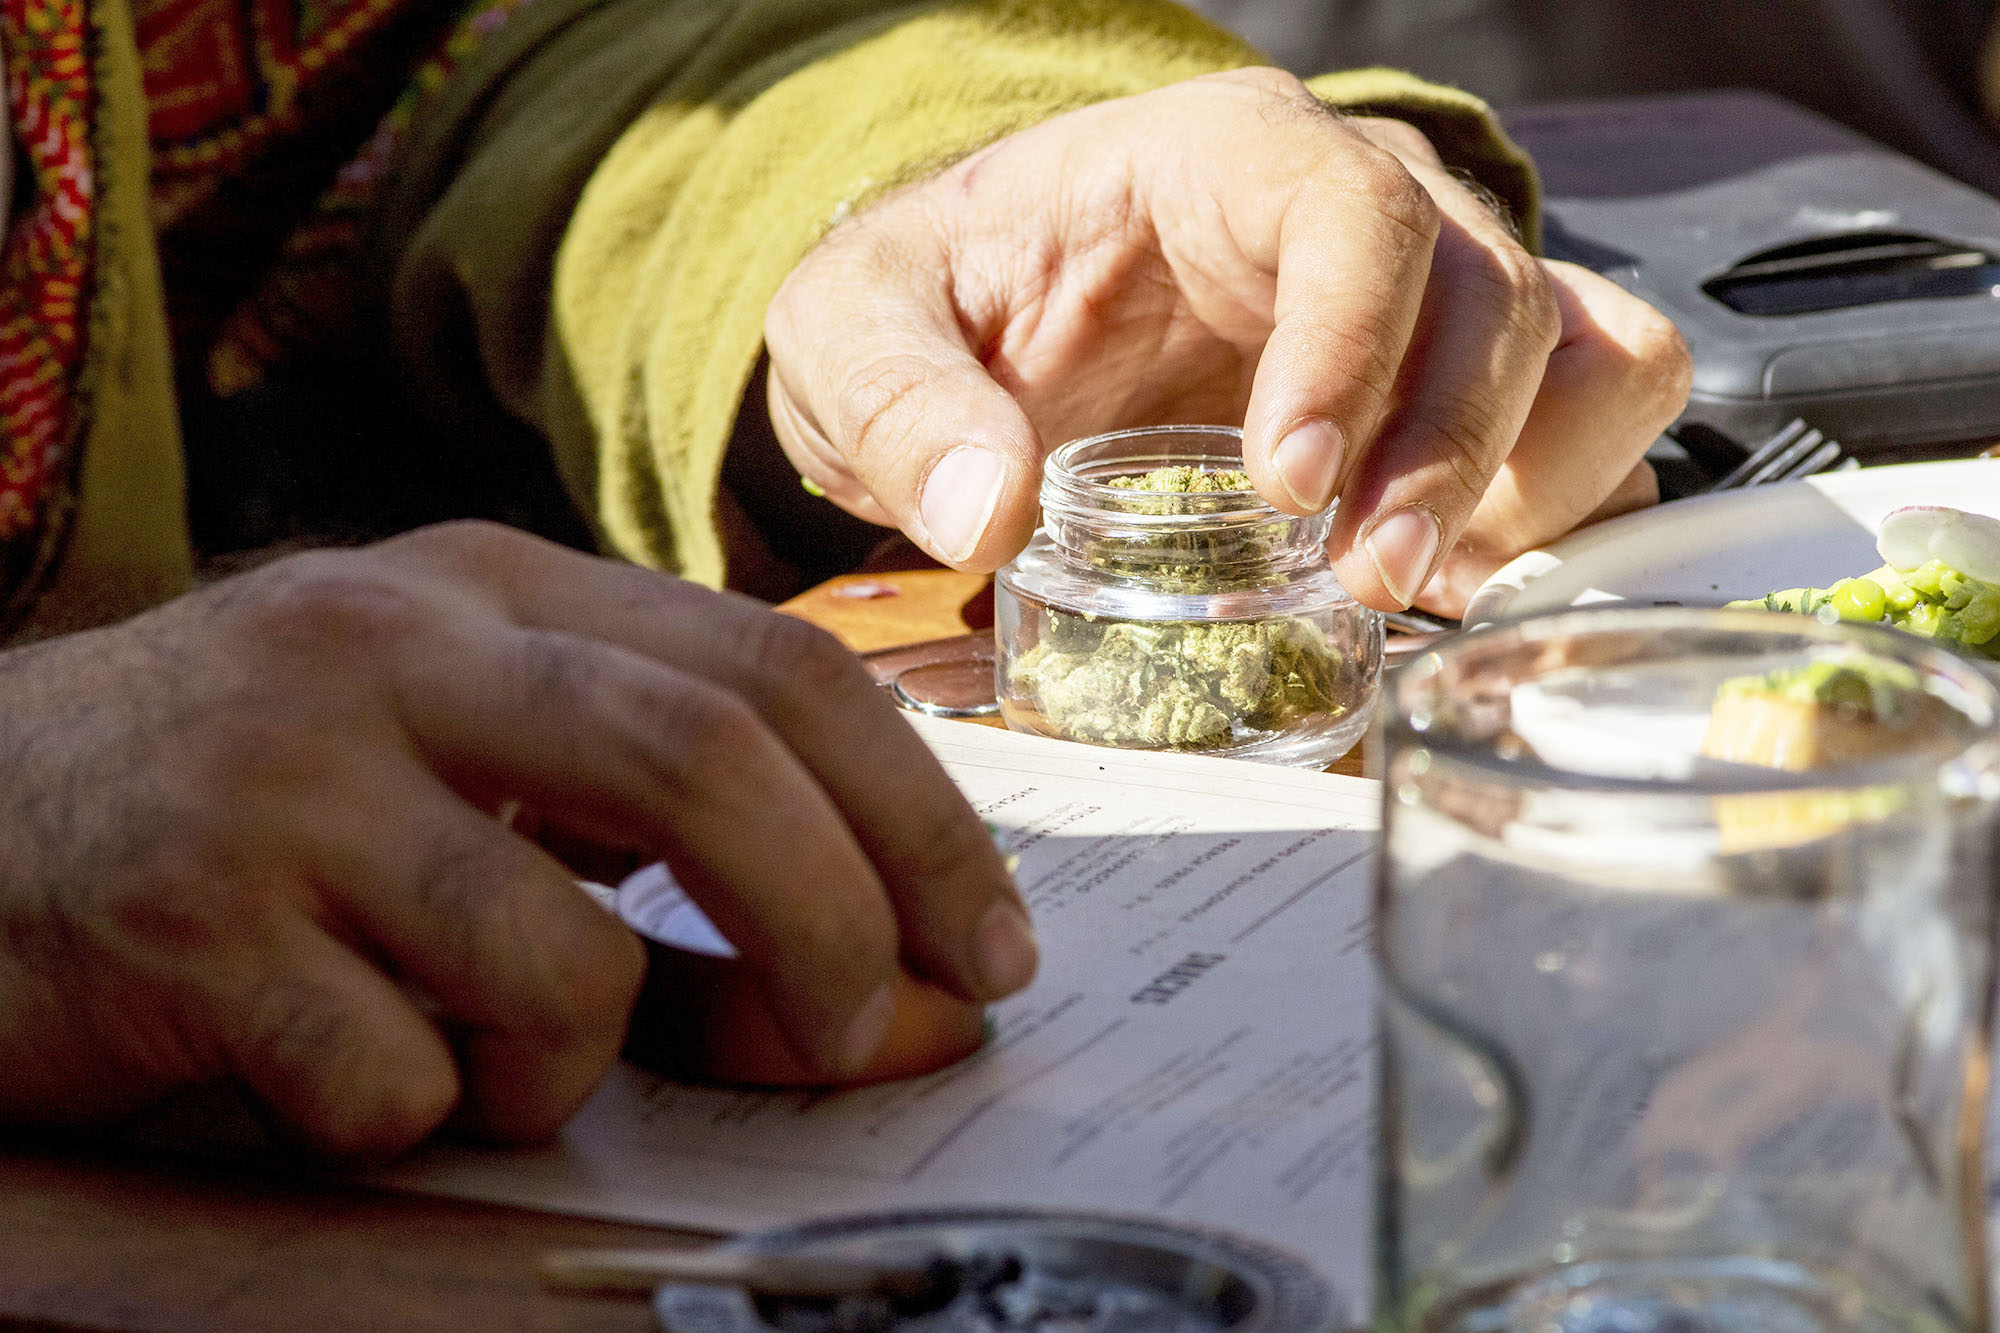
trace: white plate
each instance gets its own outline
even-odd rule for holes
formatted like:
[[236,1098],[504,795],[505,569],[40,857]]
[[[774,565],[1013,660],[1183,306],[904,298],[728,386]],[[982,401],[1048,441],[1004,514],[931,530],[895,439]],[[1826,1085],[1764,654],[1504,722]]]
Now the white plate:
[[1790,587],[1828,585],[1837,579],[1865,573],[1882,564],[1874,548],[1876,526],[1889,511],[1910,504],[1941,504],[2000,518],[2000,460],[1965,460],[1858,469],[1787,483],[1685,499],[1595,525],[1541,550],[1529,552],[1502,568],[1472,596],[1464,620],[1470,626],[1578,606],[1613,603],[1710,606]]

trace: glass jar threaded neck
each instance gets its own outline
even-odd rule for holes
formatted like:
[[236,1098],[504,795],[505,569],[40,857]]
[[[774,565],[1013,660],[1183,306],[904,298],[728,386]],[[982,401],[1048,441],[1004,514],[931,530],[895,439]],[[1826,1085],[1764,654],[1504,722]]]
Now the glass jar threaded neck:
[[1227,426],[1177,425],[1133,429],[1085,438],[1061,446],[1046,460],[1041,493],[1043,523],[1051,541],[1073,558],[1122,576],[1181,584],[1206,582],[1238,586],[1277,579],[1322,561],[1332,510],[1303,518],[1281,513],[1248,489],[1143,489],[1131,484],[1169,467],[1204,474],[1238,472],[1243,468],[1240,430]]

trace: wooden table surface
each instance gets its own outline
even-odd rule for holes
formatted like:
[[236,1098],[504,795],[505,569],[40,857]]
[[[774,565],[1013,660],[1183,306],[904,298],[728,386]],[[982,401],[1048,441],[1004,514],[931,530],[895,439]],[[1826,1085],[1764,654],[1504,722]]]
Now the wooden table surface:
[[930,569],[873,575],[852,575],[833,579],[783,604],[780,608],[829,630],[853,651],[864,652],[963,633],[969,628],[986,628],[992,624],[992,603],[989,577],[946,569]]
[[[0,1329],[63,1330],[392,1330],[641,1330],[655,1327],[642,1300],[550,1294],[539,1287],[533,1265],[543,1250],[584,1245],[700,1244],[696,1235],[363,1189],[341,1183],[185,1161],[73,1136],[0,1135]],[[963,632],[967,615],[982,625],[984,578],[939,570],[835,580],[785,606],[864,650]]]

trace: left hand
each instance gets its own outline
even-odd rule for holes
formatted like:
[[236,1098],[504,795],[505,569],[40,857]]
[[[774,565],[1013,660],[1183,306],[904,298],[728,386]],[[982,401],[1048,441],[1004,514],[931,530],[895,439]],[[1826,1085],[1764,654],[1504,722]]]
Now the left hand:
[[1297,79],[1275,70],[1238,70],[1080,109],[1003,139],[927,180],[883,198],[831,233],[794,271],[766,314],[771,419],[794,466],[852,513],[902,528],[936,557],[964,569],[992,570],[1019,552],[1034,528],[1042,457],[1062,441],[1121,427],[1172,422],[1243,422],[1246,466],[1260,494],[1281,510],[1302,515],[1341,501],[1328,552],[1342,581],[1361,601],[1386,610],[1412,602],[1451,615],[1497,565],[1582,523],[1651,502],[1657,493],[1642,454],[1686,400],[1688,353],[1667,319],[1597,274],[1530,256],[1491,209],[1446,170],[1424,135],[1405,123],[1330,114]]
[[993,840],[935,757],[833,636],[749,601],[481,523],[424,528],[368,548],[303,553],[202,588],[131,620],[0,654],[0,1126],[119,1119],[187,1086],[236,1085],[285,1135],[335,1157],[373,1157],[405,1150],[446,1121],[498,1142],[548,1137],[588,1095],[618,1053],[645,964],[636,939],[578,889],[573,874],[495,813],[518,802],[571,843],[661,859],[740,952],[729,1007],[655,1011],[662,1026],[738,1020],[708,1034],[709,1073],[826,1083],[872,1078],[955,1058],[980,1040],[983,1004],[1025,986],[1037,961],[1028,917]]

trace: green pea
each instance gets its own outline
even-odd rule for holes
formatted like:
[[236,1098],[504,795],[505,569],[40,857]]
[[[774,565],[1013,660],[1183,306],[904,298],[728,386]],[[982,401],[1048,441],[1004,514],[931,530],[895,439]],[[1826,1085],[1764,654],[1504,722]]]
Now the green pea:
[[1920,598],[1918,593],[1899,580],[1893,584],[1884,586],[1885,601],[1892,612],[1907,612],[1916,605]]
[[1887,608],[1885,592],[1880,585],[1868,578],[1855,578],[1842,581],[1831,593],[1831,602],[1842,620],[1870,622],[1882,620]]

